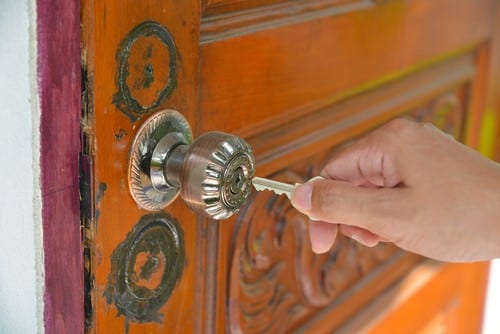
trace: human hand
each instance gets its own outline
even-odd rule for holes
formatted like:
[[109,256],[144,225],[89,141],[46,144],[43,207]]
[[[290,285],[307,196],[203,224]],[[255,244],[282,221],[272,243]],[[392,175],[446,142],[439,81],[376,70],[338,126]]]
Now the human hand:
[[309,182],[297,187],[292,194],[291,202],[300,211],[319,220],[310,222],[309,232],[313,251],[320,253],[328,251],[334,243],[337,231],[367,246],[374,246],[381,241],[392,242],[403,249],[442,261],[459,262],[485,260],[500,257],[500,165],[485,158],[473,150],[463,145],[430,124],[420,124],[404,119],[396,119],[374,131],[337,154],[324,168],[320,174],[328,179]]

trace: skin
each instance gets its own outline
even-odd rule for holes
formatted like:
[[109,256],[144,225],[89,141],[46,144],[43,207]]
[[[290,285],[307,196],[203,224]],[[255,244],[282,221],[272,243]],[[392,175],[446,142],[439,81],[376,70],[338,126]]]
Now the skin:
[[294,189],[291,202],[298,210],[318,220],[310,222],[309,230],[312,247],[315,253],[323,253],[331,249],[338,232],[350,237],[367,246],[374,246],[381,242],[392,242],[401,248],[434,259],[451,262],[467,262],[493,259],[500,257],[500,165],[487,159],[473,150],[463,145],[430,124],[419,124],[406,119],[396,119],[379,128],[343,150],[330,160],[321,173],[326,179],[307,183]]

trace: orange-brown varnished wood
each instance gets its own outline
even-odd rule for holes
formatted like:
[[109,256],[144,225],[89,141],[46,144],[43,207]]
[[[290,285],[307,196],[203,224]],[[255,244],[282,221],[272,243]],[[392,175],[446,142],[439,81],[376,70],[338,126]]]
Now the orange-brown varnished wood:
[[492,36],[489,41],[491,49],[489,75],[489,79],[487,101],[487,110],[496,116],[496,145],[493,145],[494,149],[493,154],[497,161],[500,161],[500,3],[498,0],[496,3],[494,18],[492,24]]
[[[217,129],[232,132],[243,128],[264,127],[269,122],[311,112],[323,104],[337,101],[349,94],[375,86],[407,71],[411,72],[423,64],[474,46],[487,39],[491,26],[492,1],[475,2],[437,1],[430,2],[402,1],[388,1],[371,8],[279,27],[227,39],[217,40],[203,45],[201,51],[201,79],[202,83],[200,107],[203,112],[200,119],[201,131]],[[220,125],[219,117],[232,120]],[[448,18],[443,25],[443,17]]]
[[[220,298],[218,309],[227,306],[226,316],[219,315],[219,330],[230,329],[234,332],[253,333],[265,328],[273,332],[327,332],[349,322],[349,318],[361,310],[421,259],[416,256],[399,252],[394,253],[390,248],[368,249],[339,238],[336,245],[326,258],[313,256],[310,251],[305,228],[307,220],[292,209],[287,200],[268,195],[257,194],[232,224],[222,224],[219,229],[219,258],[229,258],[228,269],[222,269],[217,281],[227,287],[227,296]],[[459,138],[463,138],[463,128],[468,102],[469,85],[465,83],[473,77],[474,68],[469,57],[463,57],[443,68],[449,74],[455,66],[462,69],[461,75],[450,75],[450,82],[437,80],[441,76],[445,77],[438,67],[431,70],[434,74],[427,78],[427,71],[413,74],[409,79],[398,82],[401,88],[415,89],[418,93],[411,93],[404,99],[402,93],[392,94],[387,91],[393,88],[385,86],[347,100],[345,105],[339,105],[347,115],[352,114],[357,120],[344,133],[333,128],[326,132],[333,136],[325,141],[322,136],[309,138],[302,135],[310,146],[303,151],[297,147],[301,161],[288,157],[274,162],[264,162],[261,169],[275,171],[271,177],[290,183],[302,182],[318,174],[322,166],[337,147],[390,118],[405,115],[409,110],[411,116],[420,121],[431,122]],[[370,122],[365,123],[361,117],[356,118],[356,103],[364,103],[366,98],[368,105],[377,105],[372,99],[385,106],[369,117]],[[255,310],[251,315],[246,314],[249,303],[264,303],[273,301],[273,307]],[[429,94],[426,89],[409,88],[411,84],[436,83],[435,90]],[[289,297],[287,301],[274,301],[280,297],[276,291],[285,290]],[[268,283],[261,282],[266,275],[277,277]],[[289,248],[278,246],[286,235]],[[340,115],[332,124],[345,122]],[[251,291],[247,288],[249,279],[253,283]],[[322,272],[329,268],[323,276],[317,276],[317,272]],[[299,304],[302,308],[300,312],[294,313]],[[315,125],[315,129],[321,129],[321,125]],[[307,291],[316,291],[311,296]],[[317,116],[324,120],[329,117]],[[319,287],[329,287],[326,291]],[[356,259],[353,264],[351,256]]]
[[[127,175],[128,155],[133,138],[145,119],[161,109],[176,109],[188,119],[195,136],[210,130],[226,131],[244,137],[254,149],[258,176],[270,176],[288,182],[302,182],[317,174],[336,150],[394,117],[408,116],[435,124],[477,149],[484,111],[498,102],[498,81],[492,74],[498,72],[498,33],[494,34],[494,15],[500,13],[499,1],[339,0],[154,0],[148,1],[84,0],[82,10],[82,58],[84,78],[83,153],[92,163],[86,174],[90,185],[90,207],[83,210],[87,277],[87,325],[89,333],[325,333],[329,332],[352,333],[432,332],[443,327],[454,333],[476,332],[480,325],[488,264],[461,265],[436,263],[402,251],[389,244],[370,249],[340,237],[332,251],[318,257],[311,252],[307,231],[307,219],[296,212],[285,197],[255,191],[240,212],[229,220],[220,222],[205,219],[188,210],[180,198],[162,211],[178,223],[185,253],[180,277],[157,309],[141,315],[124,314],[134,308],[117,304],[117,296],[109,296],[117,277],[114,273],[125,265],[116,254],[129,254],[136,245],[127,243],[148,213],[137,206],[129,193]],[[166,261],[176,254],[158,252],[153,250],[139,252],[130,266],[129,283],[151,290],[160,285],[163,273],[173,271]],[[174,41],[175,53],[169,53],[165,42],[145,31],[130,42],[136,28],[153,23],[154,29],[166,29]],[[176,83],[167,96],[159,98],[161,89],[175,71]],[[122,93],[126,85],[136,104]]]
[[[116,257],[120,246],[132,233],[139,220],[150,214],[136,205],[129,193],[127,176],[128,156],[132,139],[145,118],[161,108],[176,109],[186,117],[195,130],[197,125],[198,48],[200,6],[198,1],[101,1],[85,0],[82,7],[84,48],[82,59],[87,80],[86,84],[87,104],[84,113],[84,139],[86,144],[85,153],[92,158],[93,215],[86,225],[86,244],[89,250],[87,262],[91,287],[87,293],[91,299],[90,313],[87,319],[89,333],[179,333],[200,332],[203,327],[203,277],[200,273],[202,266],[203,227],[192,212],[186,209],[182,201],[178,201],[165,211],[178,222],[184,243],[185,259],[182,264],[182,273],[167,301],[157,310],[145,312],[145,321],[128,317],[116,306],[116,302],[105,297],[110,286],[118,284],[110,279],[113,266],[124,267],[123,262],[118,262]],[[118,107],[119,76],[119,65],[125,56],[120,50],[123,44],[137,26],[148,21],[153,21],[166,28],[174,39],[176,58],[177,84],[172,93],[157,106],[146,110],[144,114],[137,114],[134,121]],[[137,35],[136,42],[130,44],[126,84],[137,101],[144,106],[152,105],[159,91],[170,75],[168,49],[159,38],[145,33]],[[140,278],[126,278],[136,281],[137,286],[153,290],[158,286],[163,274],[174,269],[167,267],[169,254],[156,254],[143,251],[138,254],[132,270]],[[148,85],[143,80],[143,71],[149,67],[153,77]],[[146,269],[147,258],[153,267],[148,274],[139,274]],[[122,254],[129,255],[130,248],[120,250]]]
[[253,12],[258,11],[259,6],[271,7],[273,9],[286,9],[288,6],[288,12],[293,12],[298,10],[305,2],[313,3],[315,7],[328,6],[333,3],[334,4],[354,2],[375,2],[378,0],[202,0],[202,16],[217,16],[223,14],[230,14],[235,11],[246,12],[250,14]]
[[288,0],[202,0],[203,6],[203,15],[211,15],[218,14],[230,11],[246,9],[252,8],[261,5],[266,5],[283,2],[285,2]]
[[234,2],[222,0],[223,1],[214,0],[216,1],[206,3],[203,11],[201,40],[204,44],[215,39],[220,39],[241,34],[246,34],[279,25],[296,23],[321,17],[337,15],[355,10],[371,7],[374,5],[374,1],[370,0],[274,0],[236,1]]
[[263,131],[256,135],[246,134],[245,130],[241,130],[241,135],[245,136],[251,145],[257,158],[257,166],[259,173],[267,174],[274,172],[287,165],[299,162],[305,156],[319,152],[325,148],[342,142],[369,130],[375,126],[399,115],[405,111],[418,107],[429,100],[457,86],[469,82],[476,74],[473,54],[468,54],[441,64],[426,68],[396,82],[384,85],[377,89],[373,89],[366,93],[337,103],[325,106],[314,113],[290,120],[278,127]]
[[424,261],[411,270],[408,275],[399,281],[381,295],[378,300],[368,306],[346,325],[338,330],[338,334],[355,333],[442,333],[480,333],[482,312],[489,266],[485,263],[465,264],[447,264],[431,261]]

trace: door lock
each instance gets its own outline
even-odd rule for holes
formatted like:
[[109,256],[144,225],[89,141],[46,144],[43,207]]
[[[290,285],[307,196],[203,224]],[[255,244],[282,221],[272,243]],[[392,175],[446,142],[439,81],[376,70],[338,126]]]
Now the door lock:
[[137,133],[133,141],[129,157],[128,176],[130,193],[141,208],[151,211],[158,211],[170,204],[179,194],[191,209],[206,216],[219,220],[228,218],[244,205],[251,192],[255,166],[255,160],[250,146],[241,137],[221,132],[207,132],[194,140],[187,120],[175,110],[162,110],[146,120]]

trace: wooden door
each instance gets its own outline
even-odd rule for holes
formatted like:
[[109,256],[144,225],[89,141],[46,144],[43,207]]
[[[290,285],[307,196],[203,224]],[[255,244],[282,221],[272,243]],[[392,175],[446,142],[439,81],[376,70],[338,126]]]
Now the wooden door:
[[281,0],[146,0],[142,1],[84,0],[82,6],[82,51],[84,107],[82,121],[82,216],[85,234],[86,304],[87,331],[98,333],[287,333],[365,332],[382,333],[447,332],[470,333],[479,331],[488,264],[443,264],[406,253],[387,243],[370,249],[340,236],[331,252],[321,256],[312,254],[307,235],[307,219],[295,211],[286,198],[255,191],[241,212],[227,221],[212,221],[192,213],[180,198],[161,212],[149,212],[139,208],[129,193],[126,167],[132,140],[146,118],[163,109],[176,109],[188,119],[195,136],[215,129],[244,137],[254,150],[258,175],[296,183],[316,175],[334,150],[390,119],[405,115],[432,122],[475,147],[478,143],[489,68],[493,15],[500,5],[492,0],[475,1]]

